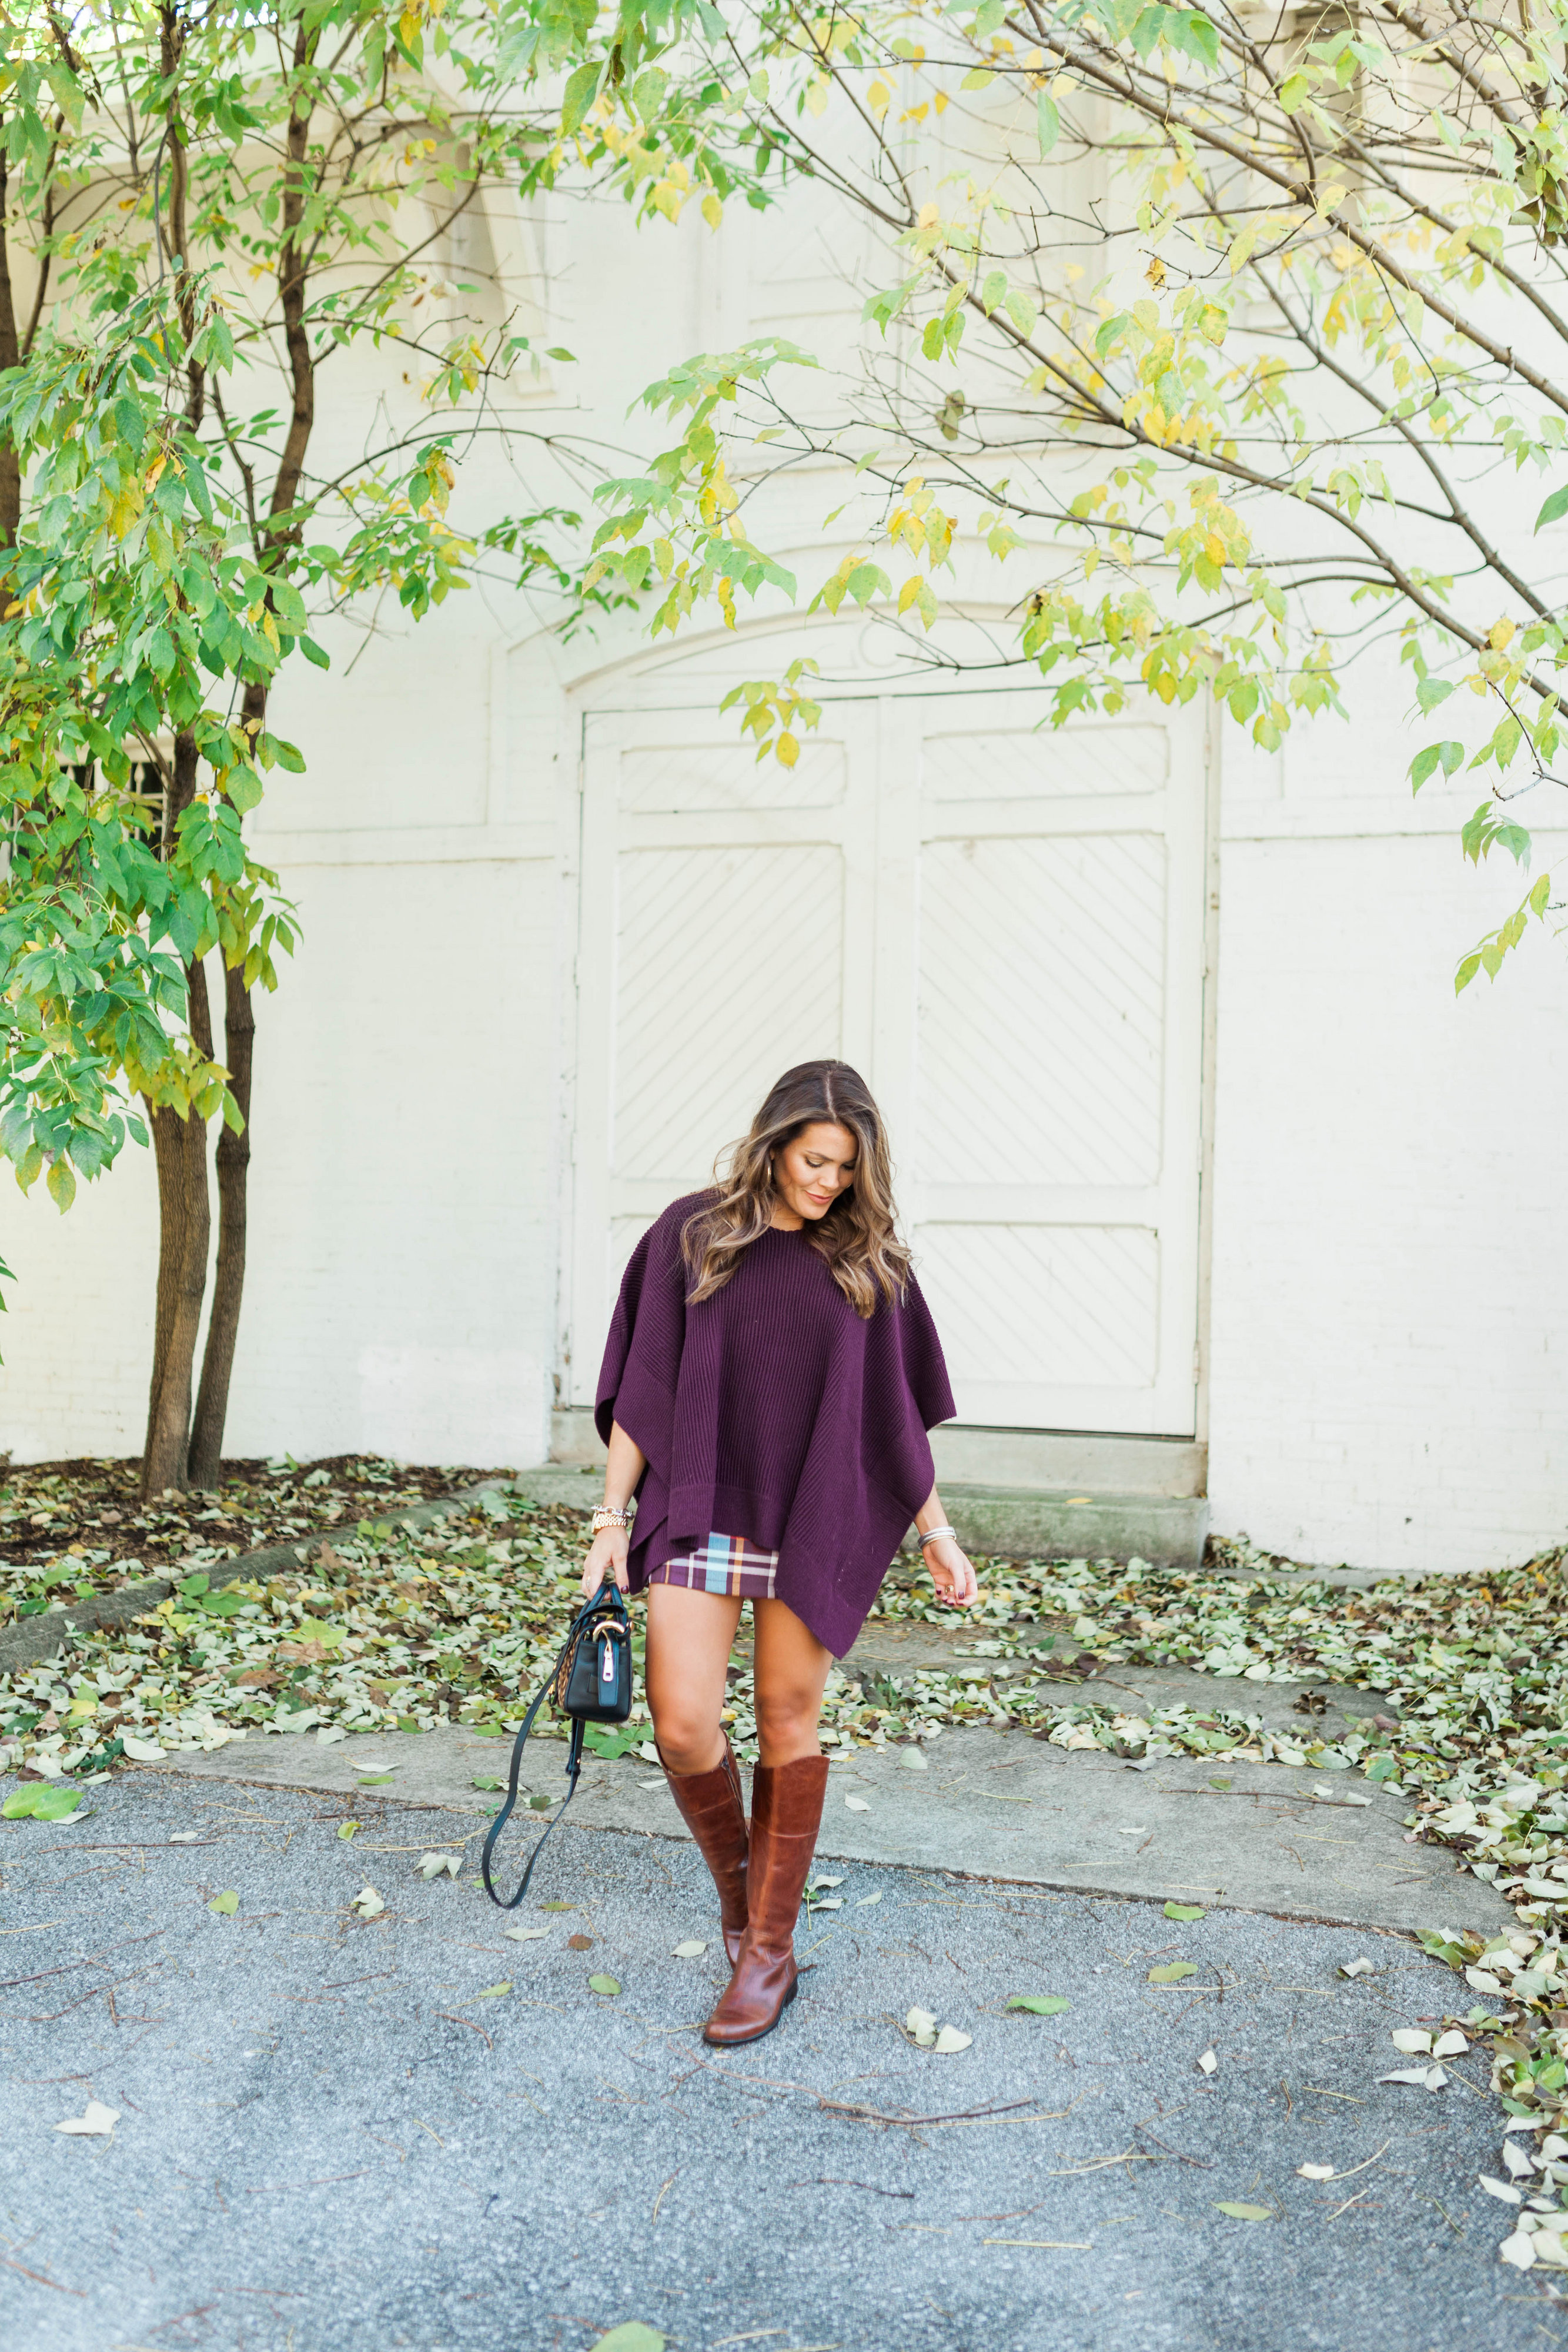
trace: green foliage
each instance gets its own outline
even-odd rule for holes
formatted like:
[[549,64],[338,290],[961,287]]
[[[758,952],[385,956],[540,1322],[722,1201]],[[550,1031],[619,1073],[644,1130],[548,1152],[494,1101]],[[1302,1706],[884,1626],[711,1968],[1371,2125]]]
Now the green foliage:
[[[864,348],[838,371],[781,376],[768,344],[690,362],[699,413],[651,487],[617,483],[601,537],[628,588],[668,579],[653,625],[671,629],[709,602],[732,624],[735,584],[793,595],[749,533],[737,565],[721,561],[715,526],[738,510],[734,452],[745,447],[751,512],[768,467],[841,471],[849,520],[803,599],[811,612],[857,607],[920,642],[940,629],[944,663],[1004,664],[1044,682],[1051,721],[1211,695],[1267,751],[1303,719],[1343,709],[1345,661],[1376,643],[1408,661],[1423,716],[1464,685],[1490,732],[1477,743],[1459,729],[1414,759],[1415,787],[1463,764],[1553,784],[1567,612],[1531,550],[1537,532],[1568,514],[1568,488],[1551,488],[1536,515],[1513,478],[1559,474],[1568,445],[1568,341],[1551,251],[1568,226],[1568,0],[1510,22],[1283,18],[1241,34],[1229,13],[1121,1],[1043,14],[1000,0],[870,0],[847,16],[767,0],[714,43],[702,172],[761,165],[748,200],[785,205],[808,180],[829,187],[876,241]],[[646,206],[639,92],[607,69],[586,115]],[[963,635],[981,568],[954,552],[1007,562],[1009,631]],[[772,681],[752,681],[744,723],[771,708]],[[1518,853],[1527,837],[1518,811],[1493,837]],[[706,13],[687,27],[692,55],[710,37]]]

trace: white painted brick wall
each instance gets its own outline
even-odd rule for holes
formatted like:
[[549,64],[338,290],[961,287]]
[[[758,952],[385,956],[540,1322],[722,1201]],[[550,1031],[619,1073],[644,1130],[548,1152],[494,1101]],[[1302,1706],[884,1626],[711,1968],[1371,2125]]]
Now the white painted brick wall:
[[1563,1171],[1568,1153],[1568,1048],[1563,952],[1539,931],[1494,986],[1480,978],[1456,1002],[1450,980],[1456,956],[1521,894],[1512,869],[1475,876],[1450,834],[1427,838],[1230,839],[1223,846],[1213,1290],[1210,1486],[1214,1526],[1298,1557],[1398,1570],[1500,1566],[1568,1536],[1568,1257],[1563,1246]]
[[[556,1253],[548,1181],[553,960],[551,868],[537,862],[306,867],[290,877],[306,926],[305,941],[276,995],[259,1000],[247,1290],[225,1451],[318,1454],[365,1447],[423,1460],[524,1463],[546,1456]],[[0,1402],[0,1444],[20,1459],[141,1450],[157,1245],[152,1157],[128,1147],[121,1164],[60,1218],[40,1189],[6,1213],[3,1251],[18,1277],[0,1336],[6,1360]]]

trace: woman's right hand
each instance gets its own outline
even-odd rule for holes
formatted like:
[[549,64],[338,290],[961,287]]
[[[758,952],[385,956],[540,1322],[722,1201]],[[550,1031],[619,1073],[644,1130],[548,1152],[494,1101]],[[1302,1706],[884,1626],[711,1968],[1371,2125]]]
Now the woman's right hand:
[[598,1591],[607,1576],[612,1576],[622,1593],[629,1590],[628,1557],[630,1543],[627,1528],[612,1526],[603,1528],[594,1537],[586,1558],[581,1581],[581,1590],[585,1599],[591,1599]]

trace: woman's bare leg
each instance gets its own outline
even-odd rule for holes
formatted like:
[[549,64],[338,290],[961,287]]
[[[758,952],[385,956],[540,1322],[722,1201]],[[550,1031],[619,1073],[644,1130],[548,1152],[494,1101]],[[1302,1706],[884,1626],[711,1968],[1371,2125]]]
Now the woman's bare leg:
[[703,1774],[717,1767],[725,1752],[720,1717],[726,1696],[726,1675],[742,1606],[740,1600],[655,1583],[647,1591],[647,1636],[644,1677],[656,1743],[669,1770],[680,1776]]
[[818,1727],[826,1677],[834,1662],[832,1653],[821,1643],[786,1603],[774,1600],[754,1601],[756,1714],[761,1763],[773,1769],[820,1752]]

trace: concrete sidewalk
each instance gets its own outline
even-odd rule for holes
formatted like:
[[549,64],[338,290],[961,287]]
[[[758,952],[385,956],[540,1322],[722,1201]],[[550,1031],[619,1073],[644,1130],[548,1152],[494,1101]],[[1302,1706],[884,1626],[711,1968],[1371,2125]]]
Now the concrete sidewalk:
[[[1070,1752],[1020,1733],[961,1728],[930,1743],[834,1759],[819,1853],[852,1861],[961,1870],[1002,1882],[1228,1906],[1278,1915],[1407,1930],[1437,1926],[1506,1930],[1514,1916],[1495,1890],[1457,1867],[1445,1849],[1406,1843],[1406,1800],[1370,1787],[1358,1775],[1171,1757],[1135,1769],[1099,1748]],[[452,1727],[427,1734],[371,1734],[321,1746],[313,1734],[259,1736],[140,1772],[181,1772],[209,1781],[355,1794],[369,1764],[392,1766],[394,1794],[409,1803],[476,1806],[475,1776],[505,1780],[512,1743]],[[581,1826],[685,1838],[660,1770],[633,1757],[612,1762],[588,1758],[569,1820]],[[564,1744],[531,1739],[524,1751],[523,1788],[553,1801],[564,1792]],[[519,1806],[504,1843],[507,1884],[514,1884],[540,1823]]]
[[[1568,2339],[1551,2284],[1498,2264],[1506,2215],[1476,2184],[1499,2168],[1500,2117],[1474,2054],[1435,2094],[1378,2082],[1399,2060],[1389,2030],[1444,2015],[1466,1998],[1452,1975],[1391,1932],[1295,1924],[1227,1908],[1173,1924],[1158,1904],[972,1880],[868,1861],[835,1864],[837,1904],[802,1924],[803,1993],[775,2036],[722,2057],[697,2038],[721,1966],[710,1888],[693,1850],[670,1836],[566,1825],[526,1911],[503,1918],[467,1882],[417,1877],[422,1850],[476,1854],[482,1800],[432,1812],[363,1789],[328,1797],[241,1786],[211,1768],[135,1776],[92,1790],[81,1822],[5,1825],[0,2049],[7,2164],[0,2258],[0,2336],[18,2352],[584,2352],[612,2324],[642,2318],[682,2352],[1524,2352]],[[1106,1790],[1143,1817],[1154,1775],[1093,1773],[1039,1748],[1015,1759],[1030,1790]],[[887,1758],[833,1793],[890,1835],[911,1774]],[[915,2005],[973,2037],[952,2057],[918,2051],[901,2028]],[[57,2133],[93,2099],[119,2114],[109,2139]],[[954,1734],[955,1767],[1029,1745]],[[1011,1995],[1057,1995],[1070,2005],[1049,2018],[1006,2010]],[[1250,1816],[1253,1805],[1191,1797],[1196,1818]],[[368,1882],[386,1906],[366,1923],[350,1906]],[[1346,1981],[1341,1964],[1364,1953],[1375,1973]]]

